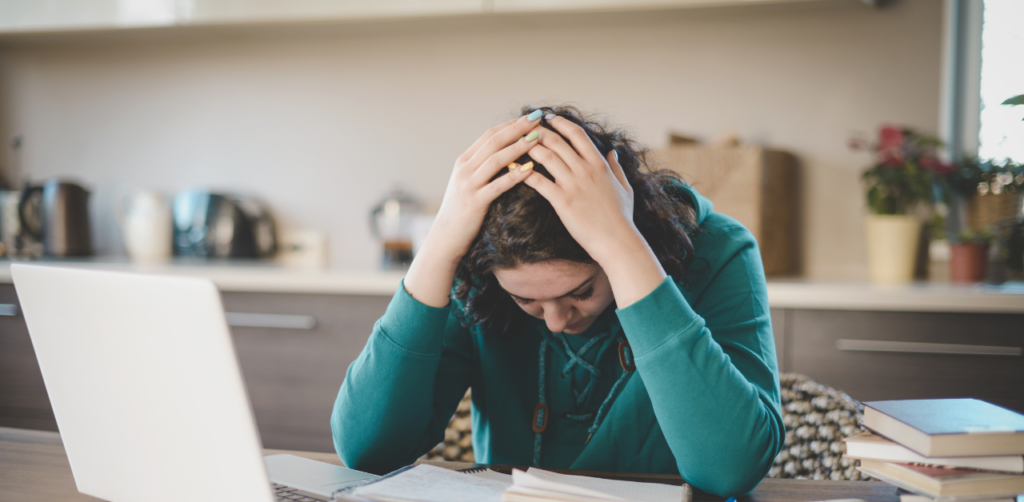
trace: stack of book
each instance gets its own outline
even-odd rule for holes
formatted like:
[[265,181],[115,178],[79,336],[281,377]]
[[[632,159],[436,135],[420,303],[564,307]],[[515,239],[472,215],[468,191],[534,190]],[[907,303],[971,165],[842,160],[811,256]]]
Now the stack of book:
[[980,400],[972,399],[936,399],[865,402],[864,426],[871,431],[846,439],[847,457],[860,460],[860,470],[866,474],[899,487],[908,493],[901,495],[901,502],[1016,501],[1019,494],[1024,494],[1024,415]]

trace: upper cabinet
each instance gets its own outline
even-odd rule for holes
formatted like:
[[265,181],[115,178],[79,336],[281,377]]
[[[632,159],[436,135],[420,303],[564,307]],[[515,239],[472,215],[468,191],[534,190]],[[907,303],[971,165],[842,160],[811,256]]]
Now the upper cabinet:
[[613,10],[636,10],[666,8],[739,5],[775,3],[786,3],[802,1],[816,1],[814,0],[491,0],[492,8],[495,13],[562,11]]
[[[177,0],[183,6],[179,10],[181,24],[220,24],[259,23],[380,18],[472,14],[482,14],[482,0]],[[130,0],[144,2],[149,0]]]
[[161,27],[187,25],[271,24],[277,23],[316,22],[427,16],[466,15],[556,11],[627,10],[763,3],[775,3],[824,0],[0,0],[0,34],[114,30],[129,28]]
[[8,33],[29,32],[95,30],[175,25],[177,17],[177,0],[1,0],[0,5],[0,31]]

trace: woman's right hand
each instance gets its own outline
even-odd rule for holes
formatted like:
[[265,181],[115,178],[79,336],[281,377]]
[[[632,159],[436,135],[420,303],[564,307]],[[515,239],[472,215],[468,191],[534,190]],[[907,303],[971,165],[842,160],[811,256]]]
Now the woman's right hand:
[[440,209],[404,280],[405,290],[417,300],[430,306],[441,307],[447,305],[457,266],[478,234],[490,204],[500,195],[531,175],[533,171],[514,169],[492,181],[493,177],[537,144],[537,134],[527,142],[525,137],[539,125],[541,115],[539,110],[530,115],[515,119],[488,130],[456,160]]

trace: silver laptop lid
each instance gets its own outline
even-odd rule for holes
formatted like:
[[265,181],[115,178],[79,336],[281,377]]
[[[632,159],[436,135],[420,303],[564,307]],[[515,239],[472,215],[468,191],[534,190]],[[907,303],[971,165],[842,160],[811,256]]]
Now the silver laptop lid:
[[224,316],[219,294],[212,282],[203,279],[150,276],[20,264],[12,264],[11,271],[49,397],[79,492],[116,502],[139,501],[224,500],[273,501],[257,431]]

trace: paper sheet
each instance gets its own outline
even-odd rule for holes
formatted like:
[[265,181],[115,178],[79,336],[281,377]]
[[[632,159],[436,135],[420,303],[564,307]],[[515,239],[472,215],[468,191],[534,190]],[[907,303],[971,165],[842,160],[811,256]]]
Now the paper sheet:
[[489,469],[467,473],[471,476],[489,479],[501,482],[506,484],[506,486],[511,486],[513,482],[513,479],[511,475],[498,472]]
[[682,487],[655,483],[646,483],[561,474],[534,468],[527,471],[513,470],[514,487],[510,490],[515,491],[521,487],[530,492],[543,491],[559,493],[586,499],[625,502],[679,502],[682,498]]
[[428,465],[419,465],[409,470],[369,485],[357,488],[352,494],[359,497],[382,501],[453,502],[501,502],[501,492],[510,484],[479,476],[473,476],[444,468]]

